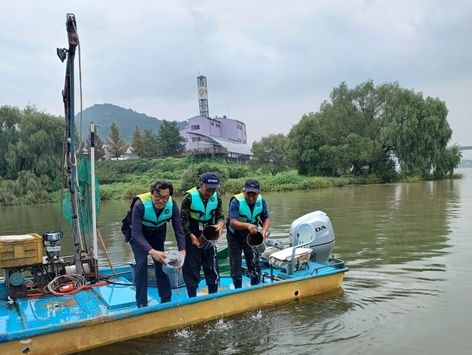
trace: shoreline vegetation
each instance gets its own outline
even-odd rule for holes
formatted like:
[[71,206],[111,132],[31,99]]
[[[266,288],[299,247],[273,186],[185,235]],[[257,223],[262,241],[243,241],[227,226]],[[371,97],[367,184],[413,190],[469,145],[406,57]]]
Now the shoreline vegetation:
[[[111,160],[97,161],[97,175],[101,185],[101,199],[106,200],[129,199],[149,188],[149,184],[157,179],[167,179],[175,185],[174,192],[177,197],[198,183],[200,174],[206,171],[216,171],[221,175],[223,195],[239,192],[246,178],[257,178],[261,182],[264,192],[317,189],[355,184],[385,183],[453,178],[462,156],[459,145],[448,145],[453,133],[447,121],[448,110],[445,103],[438,98],[424,97],[422,93],[400,87],[397,82],[376,85],[370,80],[350,88],[343,82],[332,90],[328,100],[324,101],[317,112],[305,113],[287,134],[271,134],[253,143],[251,149],[253,160],[244,163],[228,162],[222,157],[206,155],[207,160],[193,156],[182,157],[185,149],[178,122],[163,121],[158,132],[136,126],[129,143],[120,134],[120,117],[111,125],[109,138],[96,139],[96,161],[105,155],[105,146]],[[65,123],[63,119],[39,111],[32,105],[22,109],[10,106],[0,106],[0,205],[29,204],[58,201],[62,195],[61,188],[65,183],[63,168],[65,145],[64,139]],[[78,152],[90,151],[90,140],[81,135],[76,138]],[[129,149],[140,159],[134,160],[118,160]]]
[[[221,194],[232,194],[240,192],[245,180],[252,178],[258,179],[261,183],[262,193],[321,189],[346,186],[347,185],[361,185],[383,183],[374,175],[329,177],[325,176],[305,176],[298,174],[296,170],[289,170],[281,172],[274,176],[262,168],[254,168],[254,162],[245,163],[231,162],[226,162],[222,159],[215,159],[196,160],[189,157],[178,158],[169,157],[160,159],[146,160],[103,161],[97,162],[96,171],[100,186],[100,194],[101,200],[130,200],[135,196],[148,190],[151,183],[158,179],[166,179],[174,184],[174,196],[180,197],[189,189],[198,184],[200,175],[205,171],[215,171],[221,176]],[[419,182],[425,180],[419,177],[409,177],[402,179],[397,182]],[[50,194],[51,202],[59,202],[60,190]],[[452,178],[461,178],[461,174],[455,174]]]

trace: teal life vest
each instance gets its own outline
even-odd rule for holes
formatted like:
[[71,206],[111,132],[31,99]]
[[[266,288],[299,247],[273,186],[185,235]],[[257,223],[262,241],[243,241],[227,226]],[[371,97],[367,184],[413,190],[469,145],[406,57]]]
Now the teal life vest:
[[207,202],[206,207],[205,206],[198,190],[196,187],[195,187],[185,192],[190,194],[191,197],[190,214],[191,219],[193,219],[202,223],[207,223],[211,221],[214,223],[213,219],[218,205],[218,197],[217,192],[214,192]]
[[142,225],[149,228],[158,229],[165,225],[166,222],[172,219],[173,206],[173,202],[172,197],[170,197],[163,209],[158,218],[157,218],[155,209],[152,200],[151,193],[147,192],[137,196],[143,204],[144,208],[144,214],[142,220]]
[[[230,199],[230,205],[233,199],[237,199],[239,202],[239,215],[238,220],[242,222],[249,223],[256,225],[260,224],[258,218],[260,216],[263,210],[262,195],[259,194],[255,202],[254,207],[252,212],[244,196],[244,192],[239,194],[235,195]],[[227,226],[229,230],[233,233],[236,231],[231,227],[228,222]]]

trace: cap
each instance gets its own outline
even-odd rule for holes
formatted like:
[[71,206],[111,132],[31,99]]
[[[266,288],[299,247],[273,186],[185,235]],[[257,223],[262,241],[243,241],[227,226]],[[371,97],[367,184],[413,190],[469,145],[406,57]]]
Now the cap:
[[220,180],[218,175],[214,172],[206,172],[201,175],[201,181],[205,186],[205,187],[210,189],[215,188],[219,188],[220,186]]
[[245,192],[250,192],[259,193],[260,191],[260,185],[258,181],[254,179],[250,179],[245,182],[244,189]]

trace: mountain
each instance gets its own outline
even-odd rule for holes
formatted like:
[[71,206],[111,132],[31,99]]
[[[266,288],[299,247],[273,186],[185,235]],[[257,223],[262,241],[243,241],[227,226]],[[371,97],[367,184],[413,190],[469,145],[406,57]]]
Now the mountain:
[[[136,126],[142,131],[145,129],[150,129],[157,133],[163,120],[158,119],[136,111],[111,104],[106,103],[104,104],[96,104],[84,110],[82,114],[83,122],[83,132],[84,136],[88,134],[90,122],[93,121],[98,127],[97,131],[100,138],[105,142],[109,138],[111,124],[115,122],[119,128],[121,136],[129,143],[131,140],[133,132]],[[178,125],[182,128],[187,126],[187,121],[181,121]],[[75,117],[77,126],[79,124],[80,114],[79,112]]]

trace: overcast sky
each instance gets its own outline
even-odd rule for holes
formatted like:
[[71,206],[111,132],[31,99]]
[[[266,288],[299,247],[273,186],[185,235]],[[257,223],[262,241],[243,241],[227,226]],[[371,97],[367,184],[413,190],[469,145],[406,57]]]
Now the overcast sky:
[[118,1],[1,1],[0,21],[0,105],[24,106],[30,103],[49,113],[63,114],[61,93],[63,85],[65,66],[55,55],[56,47],[67,47],[65,13],[75,12],[81,42],[84,108],[97,103],[111,103],[166,120],[183,120],[198,114],[196,76],[205,75],[208,81],[210,115],[227,115],[246,123],[249,143],[271,133],[287,133],[304,113],[318,111],[321,102],[329,97],[330,90],[344,81],[351,87],[370,79],[376,84],[397,81],[402,86],[445,101],[449,110],[448,120],[454,132],[452,142],[472,146],[472,1],[402,1],[347,0],[235,1]]

